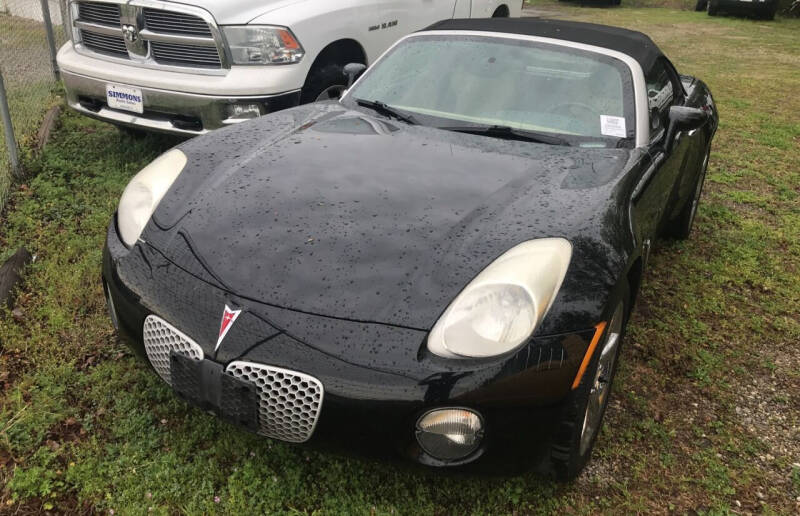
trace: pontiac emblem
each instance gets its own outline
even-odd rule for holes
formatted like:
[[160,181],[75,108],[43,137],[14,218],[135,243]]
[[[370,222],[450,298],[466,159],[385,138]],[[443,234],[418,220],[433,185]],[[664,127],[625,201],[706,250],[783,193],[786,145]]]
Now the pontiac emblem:
[[226,304],[223,314],[220,327],[218,340],[214,351],[216,352],[229,331],[240,314],[242,310],[234,310]]
[[127,25],[122,25],[122,30],[124,38],[127,42],[131,43],[135,43],[138,38],[138,32],[135,26],[125,24]]

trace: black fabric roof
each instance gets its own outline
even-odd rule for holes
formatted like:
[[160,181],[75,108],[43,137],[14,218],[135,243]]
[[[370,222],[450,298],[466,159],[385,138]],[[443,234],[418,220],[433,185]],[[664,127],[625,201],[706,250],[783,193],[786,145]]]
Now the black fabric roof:
[[616,27],[587,23],[535,18],[490,18],[486,19],[456,19],[440,21],[423,30],[457,30],[480,31],[519,34],[565,40],[611,49],[630,56],[640,63],[646,74],[657,60],[663,56],[662,52],[648,36],[640,32]]

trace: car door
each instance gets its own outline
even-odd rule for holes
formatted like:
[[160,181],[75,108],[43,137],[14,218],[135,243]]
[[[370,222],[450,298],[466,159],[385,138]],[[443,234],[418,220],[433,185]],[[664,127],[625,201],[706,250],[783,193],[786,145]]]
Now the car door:
[[673,136],[672,146],[668,145],[669,110],[672,105],[681,105],[684,100],[684,91],[679,79],[673,68],[666,59],[661,59],[645,77],[647,87],[649,108],[650,134],[649,150],[652,160],[651,168],[645,172],[638,190],[638,197],[634,201],[634,209],[643,242],[649,242],[656,238],[665,218],[673,192],[680,177],[688,146],[688,138],[679,131]]

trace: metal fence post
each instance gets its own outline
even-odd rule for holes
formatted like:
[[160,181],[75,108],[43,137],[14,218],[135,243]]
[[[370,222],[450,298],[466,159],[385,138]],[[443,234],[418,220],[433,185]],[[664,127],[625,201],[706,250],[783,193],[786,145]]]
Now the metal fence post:
[[21,171],[17,149],[17,145],[14,133],[3,77],[1,69],[0,71],[0,117],[2,120],[5,134],[5,138],[8,149],[12,174],[18,177]]
[[60,81],[60,76],[57,63],[56,54],[56,49],[55,40],[49,6],[49,0],[41,0],[41,5],[43,21],[45,26],[47,39],[51,60],[51,67],[56,81]]

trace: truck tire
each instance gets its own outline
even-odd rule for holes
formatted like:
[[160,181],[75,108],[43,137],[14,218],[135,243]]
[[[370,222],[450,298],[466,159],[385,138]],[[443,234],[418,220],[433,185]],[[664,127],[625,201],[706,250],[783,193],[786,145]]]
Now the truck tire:
[[301,92],[301,104],[304,104],[319,101],[337,99],[346,88],[346,81],[343,69],[343,65],[336,63],[326,63],[312,69]]
[[697,0],[697,2],[695,6],[695,11],[697,12],[701,12],[706,10],[707,8],[708,0]]
[[718,7],[714,4],[713,0],[707,0],[707,14],[710,16],[716,16],[718,12]]
[[495,11],[492,16],[492,18],[506,18],[510,16],[510,13],[508,7],[504,5],[500,5]]

